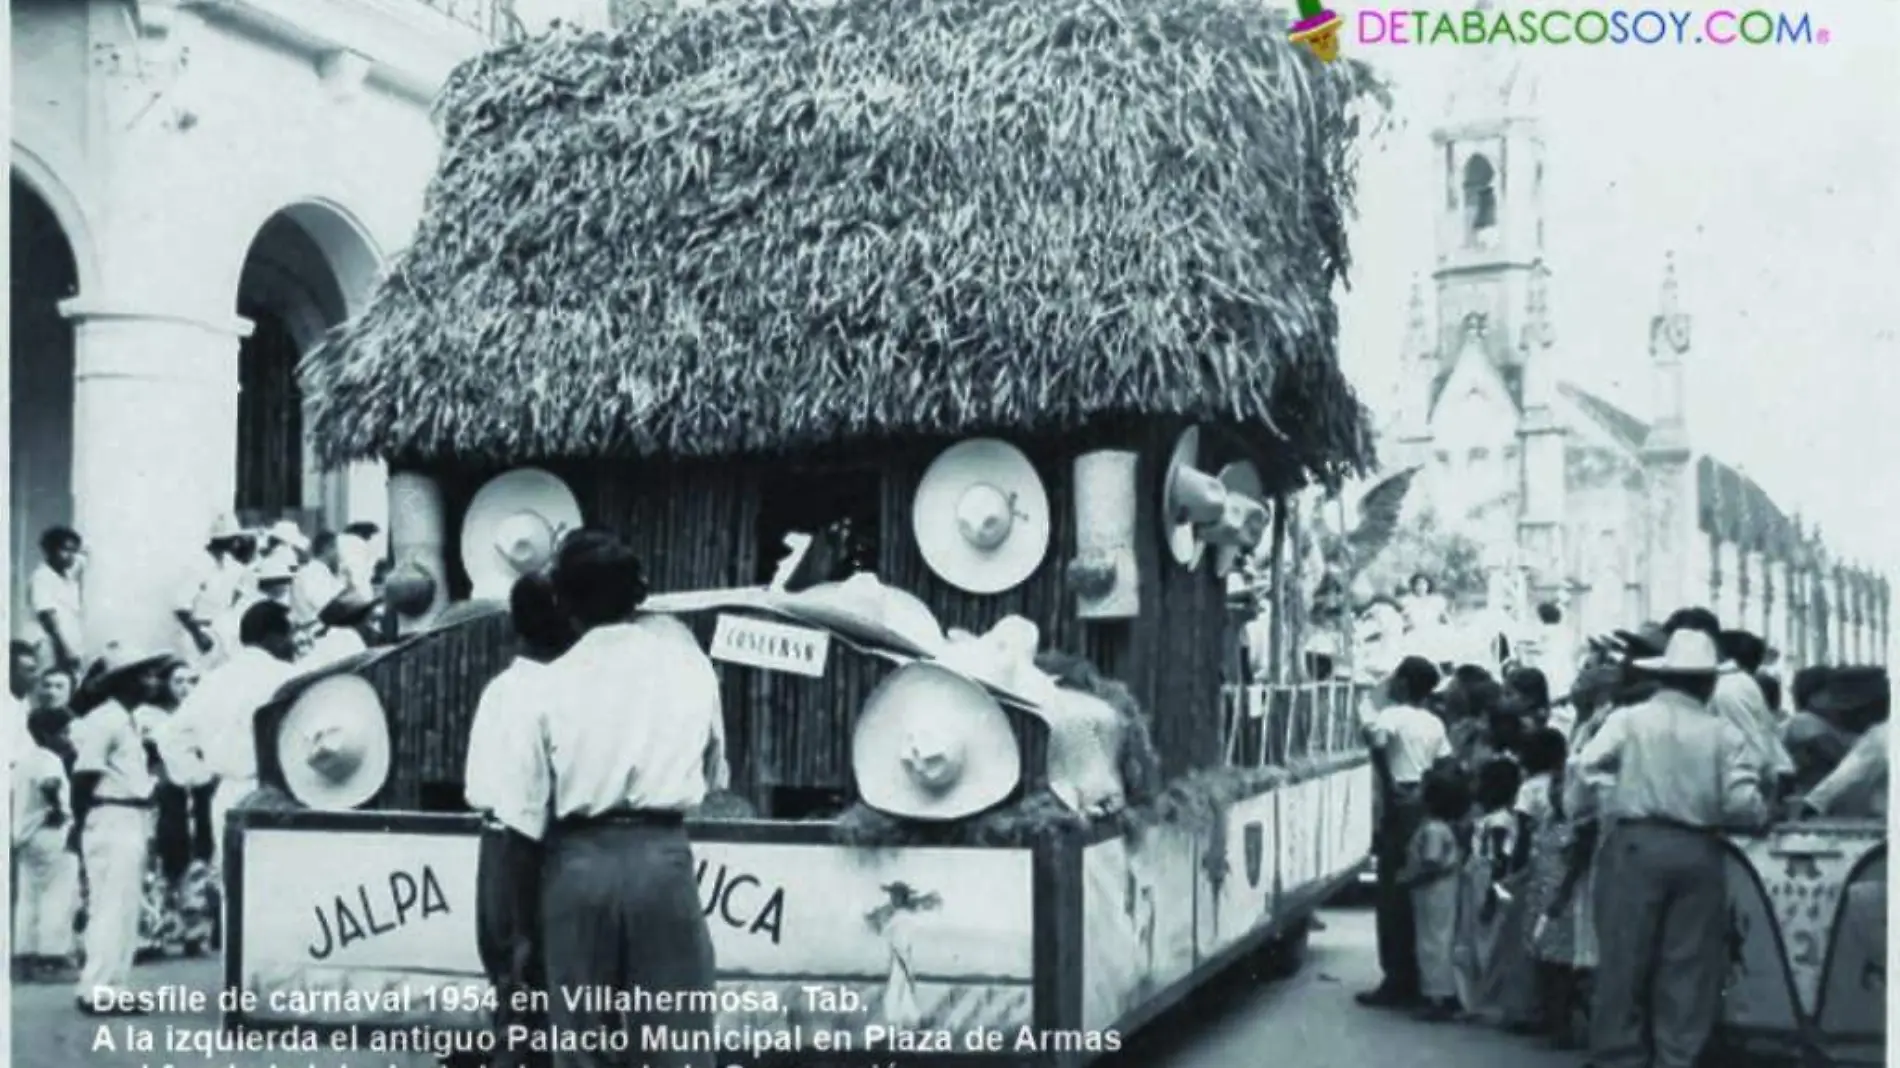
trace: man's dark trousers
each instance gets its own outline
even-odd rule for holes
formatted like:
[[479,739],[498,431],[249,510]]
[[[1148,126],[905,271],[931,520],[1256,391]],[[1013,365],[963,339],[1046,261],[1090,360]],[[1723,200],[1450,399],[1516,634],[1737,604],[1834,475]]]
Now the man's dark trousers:
[[478,953],[494,989],[497,1005],[492,1017],[497,1050],[486,1060],[490,1068],[546,1068],[552,1057],[524,1042],[509,1043],[510,1032],[519,1027],[537,1035],[547,1027],[546,1014],[538,1011],[537,995],[545,990],[540,927],[540,882],[543,850],[541,844],[511,830],[490,824],[482,830],[478,863],[476,908]]
[[1402,1000],[1417,997],[1420,985],[1415,928],[1409,888],[1399,885],[1398,878],[1405,865],[1410,843],[1423,817],[1417,785],[1407,784],[1387,789],[1375,844],[1376,882],[1376,930],[1379,961],[1384,978],[1380,988],[1383,993]]

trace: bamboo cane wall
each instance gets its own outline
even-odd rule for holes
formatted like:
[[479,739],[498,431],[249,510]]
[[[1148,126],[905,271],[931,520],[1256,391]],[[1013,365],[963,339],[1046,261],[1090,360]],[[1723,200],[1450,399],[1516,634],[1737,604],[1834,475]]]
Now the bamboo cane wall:
[[[1040,568],[1020,587],[994,596],[969,595],[945,583],[924,565],[911,532],[911,501],[926,467],[950,441],[897,445],[857,455],[875,455],[881,500],[876,571],[886,583],[908,590],[932,606],[944,627],[982,632],[1008,614],[1022,615],[1041,627],[1044,648],[1078,652],[1129,685],[1149,716],[1167,774],[1220,764],[1223,756],[1222,674],[1230,632],[1223,588],[1206,559],[1192,572],[1168,558],[1159,530],[1162,472],[1178,427],[1147,424],[1058,440],[1013,440],[1036,462],[1054,512],[1050,548]],[[542,463],[574,488],[587,522],[619,532],[640,553],[657,592],[754,584],[761,568],[756,527],[762,486],[799,468],[824,468],[828,459],[816,455],[798,460],[646,464]],[[733,786],[759,805],[772,787],[789,786],[849,791],[851,726],[857,710],[888,668],[875,659],[839,652],[826,679],[816,680],[721,665]],[[398,720],[399,768],[381,807],[412,808],[431,793],[457,793],[469,719],[483,685],[506,665],[512,647],[504,616],[496,614],[435,633],[369,669]],[[1142,615],[1133,621],[1083,622],[1061,578],[1076,545],[1070,471],[1076,454],[1097,447],[1137,448],[1141,457],[1136,550],[1140,564]],[[467,584],[456,562],[460,517],[478,487],[499,471],[437,470],[445,501],[450,582],[455,597],[467,596]],[[1211,471],[1237,455],[1220,455],[1220,444],[1204,437],[1200,467]],[[1020,725],[1028,767],[1041,767],[1039,732]]]

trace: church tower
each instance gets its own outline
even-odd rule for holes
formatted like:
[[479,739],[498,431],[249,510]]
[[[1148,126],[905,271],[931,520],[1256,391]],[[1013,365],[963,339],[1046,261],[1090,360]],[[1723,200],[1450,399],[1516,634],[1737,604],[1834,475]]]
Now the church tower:
[[1533,279],[1541,269],[1544,240],[1543,194],[1544,146],[1535,115],[1537,82],[1507,48],[1470,49],[1451,93],[1444,123],[1434,131],[1438,212],[1435,282],[1438,305],[1438,353],[1442,372],[1448,372],[1468,337],[1481,334],[1486,351],[1517,395],[1521,388],[1520,316],[1533,300]]

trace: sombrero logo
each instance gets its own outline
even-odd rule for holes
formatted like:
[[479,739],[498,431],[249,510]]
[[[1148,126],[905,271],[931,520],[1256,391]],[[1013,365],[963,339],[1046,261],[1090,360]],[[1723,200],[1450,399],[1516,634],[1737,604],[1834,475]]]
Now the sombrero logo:
[[1323,62],[1335,61],[1339,54],[1339,40],[1342,21],[1338,14],[1325,6],[1323,0],[1298,0],[1299,18],[1292,27],[1290,37],[1293,42],[1305,45]]

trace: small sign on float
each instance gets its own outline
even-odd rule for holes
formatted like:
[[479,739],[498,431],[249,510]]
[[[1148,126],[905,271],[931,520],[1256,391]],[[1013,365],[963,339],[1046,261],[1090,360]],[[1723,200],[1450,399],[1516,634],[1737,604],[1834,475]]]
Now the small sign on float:
[[824,677],[829,653],[829,635],[822,631],[736,616],[722,614],[717,618],[716,627],[708,652],[712,659],[746,666],[816,678]]

